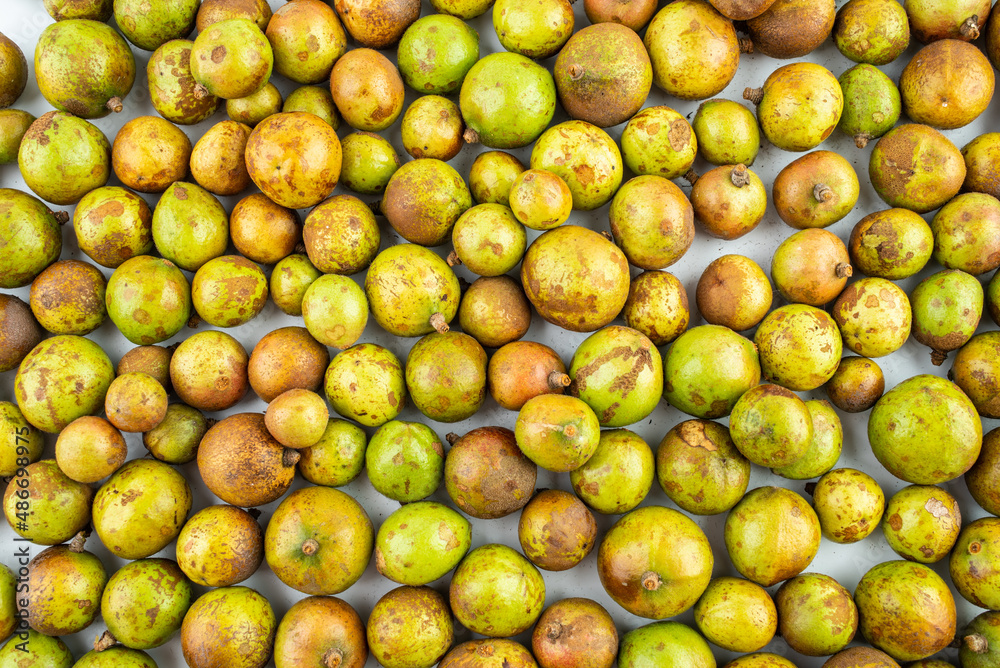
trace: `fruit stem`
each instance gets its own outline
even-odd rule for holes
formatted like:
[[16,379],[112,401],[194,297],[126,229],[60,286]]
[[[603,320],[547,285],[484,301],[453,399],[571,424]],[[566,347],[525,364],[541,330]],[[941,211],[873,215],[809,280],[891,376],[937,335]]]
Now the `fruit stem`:
[[930,353],[932,364],[936,366],[941,366],[947,358],[948,352],[946,351],[934,349]]
[[554,370],[548,376],[547,380],[550,388],[553,389],[559,389],[567,387],[571,384],[572,380],[570,376],[560,371]]
[[835,273],[838,278],[845,278],[849,277],[853,275],[853,269],[851,265],[847,263],[842,262],[837,264],[835,269]]
[[547,626],[546,631],[546,635],[548,639],[553,641],[559,638],[562,632],[562,624],[558,621],[553,621]]
[[700,177],[693,169],[690,169],[681,176],[693,186],[697,182]]
[[430,316],[430,323],[437,332],[442,334],[451,330],[444,316],[440,312],[436,312]]
[[218,421],[218,420],[214,418],[206,418],[206,423],[207,429],[205,430],[209,429],[219,422]]
[[579,65],[574,63],[567,68],[567,72],[571,80],[575,81],[581,78],[584,73],[584,69]]
[[735,187],[740,188],[744,187],[750,183],[750,179],[747,167],[742,163],[732,167],[730,180]]
[[832,188],[827,185],[822,183],[819,183],[814,186],[813,193],[815,199],[822,203],[824,203],[832,199],[835,194]]
[[810,482],[805,485],[804,490],[808,495],[813,495],[817,486],[815,482]]
[[304,541],[300,549],[305,555],[310,556],[314,555],[320,548],[320,544],[314,538],[310,538]]
[[445,437],[449,444],[452,445],[460,439],[459,435],[453,432],[449,432]]
[[95,652],[100,652],[110,648],[115,645],[117,641],[110,631],[106,630],[95,639],[93,647]]
[[763,95],[763,88],[752,88],[746,87],[743,93],[743,98],[750,101],[757,106],[762,101]]
[[644,589],[648,591],[654,591],[658,590],[662,583],[660,576],[656,573],[652,571],[647,571],[641,575],[641,584]]
[[67,223],[70,218],[68,212],[62,211],[54,211],[50,209],[49,212],[55,219],[59,225],[63,225]]
[[471,144],[475,144],[479,143],[480,139],[478,132],[471,128],[466,128],[463,134],[463,138],[465,142]]
[[307,254],[307,250],[304,242],[298,242],[293,249],[293,253],[298,254]]
[[71,540],[69,546],[69,551],[76,553],[80,553],[84,552],[85,543],[90,534],[89,530],[85,529],[78,532]]
[[610,240],[613,244],[615,242],[614,241],[613,237],[609,231],[605,230],[601,231],[601,235],[605,237],[609,242]]
[[206,87],[201,84],[196,84],[193,89],[193,93],[196,99],[200,100],[205,98],[210,95],[210,91]]
[[449,253],[446,259],[448,265],[452,267],[463,264],[457,254],[454,250]]
[[341,665],[343,658],[343,652],[338,648],[331,648],[322,657],[323,666],[326,668],[337,668]]
[[978,39],[980,32],[978,25],[978,15],[974,14],[964,21],[959,28],[960,34],[966,39],[970,41]]
[[750,54],[754,52],[754,48],[753,43],[751,39],[747,37],[739,37],[738,42],[739,50],[741,54]]
[[980,634],[972,634],[964,637],[963,640],[965,647],[975,654],[984,654],[988,652],[989,648],[988,640]]
[[120,113],[123,109],[123,101],[121,97],[115,96],[107,100],[106,107],[108,109],[114,113]]
[[294,467],[301,457],[301,455],[298,450],[290,448],[285,448],[282,458],[282,465],[286,467]]
[[193,329],[197,328],[202,322],[201,318],[196,313],[192,314],[187,323],[187,327]]
[[865,148],[872,137],[869,133],[861,132],[854,136],[854,140],[856,145],[859,149]]

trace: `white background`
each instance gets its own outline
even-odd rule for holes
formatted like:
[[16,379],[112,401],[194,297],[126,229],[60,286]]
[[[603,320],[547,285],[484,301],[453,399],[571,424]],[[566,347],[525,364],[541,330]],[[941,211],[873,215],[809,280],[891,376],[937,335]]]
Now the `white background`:
[[[699,275],[711,260],[723,254],[738,253],[756,260],[767,272],[773,250],[793,232],[770,208],[758,229],[737,241],[712,240],[700,228],[690,251],[670,269],[686,286],[692,309],[691,326],[705,323],[695,311],[694,293]],[[837,545],[823,538],[820,553],[808,569],[829,574],[852,591],[863,574],[877,562],[897,558],[879,532],[854,545]],[[614,617],[620,634],[649,622],[624,611],[605,594],[596,575],[596,550],[579,565],[564,573],[543,572],[547,588],[547,605],[567,596],[587,596],[603,604]],[[905,485],[874,460],[866,436],[867,413],[851,416],[842,413],[846,443],[838,467],[856,467],[877,478],[887,497]],[[860,200],[851,214],[828,229],[846,242],[855,223],[864,215],[886,207],[869,185],[866,168],[871,149],[857,149],[851,139],[837,132],[820,147],[843,154],[857,170],[862,186]],[[39,0],[4,0],[0,30],[22,47],[30,66],[35,43],[42,30],[52,22]],[[947,374],[952,359],[939,368],[931,366],[927,349],[911,339],[899,351],[877,361],[885,373],[888,388],[917,373]],[[138,115],[152,114],[144,73],[150,53],[133,47],[139,76],[122,113],[93,121],[111,140],[126,121]],[[501,425],[512,429],[517,415],[488,400],[474,417],[452,426],[428,421],[410,407],[399,418],[427,422],[443,438],[449,431],[462,434],[479,425]],[[736,77],[718,97],[742,101],[743,87],[759,87],[770,72],[784,63],[759,54],[743,55]],[[395,586],[369,566],[361,580],[341,595],[365,620],[378,598]],[[264,334],[284,325],[302,325],[302,319],[285,316],[269,301],[261,316],[247,324],[229,331],[249,352]],[[568,364],[575,348],[587,335],[566,332],[536,317],[525,339],[545,342],[557,349]],[[279,618],[302,595],[281,584],[265,565],[246,584],[266,594]],[[661,401],[654,413],[632,428],[654,448],[670,428],[688,417]],[[495,541],[517,548],[516,514],[501,520],[473,522],[473,547]],[[363,475],[344,489],[362,503],[376,526],[399,505],[377,494]],[[714,576],[737,575],[728,560],[722,538],[725,514],[696,519],[711,540],[715,556]],[[753,168],[768,188],[779,170],[800,155],[776,149],[765,141]],[[978,134],[997,129],[998,111],[995,101],[983,116],[965,128],[944,133],[960,148]],[[101,344],[115,363],[132,346],[109,321],[89,336]],[[394,339],[370,321],[361,341],[380,343],[404,360],[413,340]],[[852,65],[829,41],[804,59],[822,64],[838,75]],[[194,463],[181,467],[194,492],[194,511],[219,501],[204,487]],[[489,12],[469,22],[481,35],[481,55],[500,49]],[[15,106],[38,116],[52,109],[39,93],[31,75],[27,89]],[[985,515],[968,494],[960,478],[942,486],[959,499],[965,520]],[[176,635],[167,645],[149,652],[162,668],[185,666]],[[653,86],[646,105],[668,105],[691,119],[698,104],[674,99]],[[105,628],[99,618],[89,629],[64,639],[78,658]],[[609,229],[607,205],[591,213],[574,212],[569,222],[601,231]],[[780,484],[803,494],[804,482],[786,481],[755,465],[749,488]],[[764,649],[787,656],[800,667],[820,666],[825,659],[801,657],[778,637]],[[0,529],[0,561],[14,568],[12,533],[5,523]],[[0,166],[0,186],[27,190],[16,165]],[[537,487],[570,489],[568,475],[539,471]],[[467,146],[450,163],[464,176],[481,147]],[[94,536],[86,546],[102,558],[110,574],[124,562],[109,555]],[[63,258],[88,259],[78,249],[69,226],[63,230]],[[895,81],[919,45],[914,43],[900,59],[882,69]],[[0,400],[13,401],[14,370],[0,374]],[[226,117],[222,109],[214,117],[198,125],[182,128],[195,142],[208,127]],[[227,413],[264,410],[266,405],[252,393]],[[980,611],[957,596],[959,629]],[[673,505],[655,483],[644,504]],[[908,292],[922,278],[941,269],[932,261],[919,276],[899,283]],[[132,459],[146,454],[139,435],[126,435]],[[398,121],[384,133],[404,158]],[[382,219],[383,248],[400,240]],[[297,86],[275,74],[273,81],[285,96]],[[589,25],[580,0],[575,6],[577,29]],[[278,502],[262,507],[261,525],[265,525]],[[720,665],[737,656],[713,647]],[[602,534],[617,518],[597,516]],[[511,152],[528,164],[531,146]],[[823,390],[801,393],[803,399],[826,398]],[[470,638],[471,634],[456,626],[456,643]],[[432,584],[446,595],[448,577]],[[1000,425],[997,420],[984,420],[984,433]],[[941,656],[957,663],[957,651],[948,649]],[[985,314],[980,330],[997,328]],[[617,141],[625,124],[607,130]],[[705,173],[711,166],[699,159],[694,168]],[[156,556],[174,558],[172,544]],[[448,503],[443,487],[431,498]],[[675,618],[693,625],[691,611]],[[946,560],[935,568],[948,580]],[[239,198],[221,198],[228,211]],[[186,329],[163,346],[182,340],[189,333]],[[552,124],[567,120],[560,107]],[[11,291],[27,301],[28,288]],[[471,281],[476,278],[459,266],[458,273]],[[395,48],[382,52],[395,60]],[[425,1],[422,14],[434,13]],[[152,208],[157,197],[144,195]],[[407,104],[417,96],[407,89]],[[52,457],[52,437],[45,456]],[[542,62],[550,69],[555,57]],[[276,10],[283,2],[269,0]],[[530,644],[526,633],[517,639]],[[363,273],[353,277],[363,285]],[[691,187],[677,180],[686,193]],[[43,548],[31,545],[32,555]],[[436,250],[446,255],[449,245]],[[340,137],[351,130],[341,126]],[[539,233],[529,231],[529,241]]]

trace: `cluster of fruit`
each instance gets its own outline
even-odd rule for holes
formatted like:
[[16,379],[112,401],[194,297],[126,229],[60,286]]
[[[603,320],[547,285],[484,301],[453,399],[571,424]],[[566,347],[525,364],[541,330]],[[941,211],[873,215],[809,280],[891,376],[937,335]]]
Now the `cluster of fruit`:
[[[978,135],[960,150],[945,132],[984,124],[1000,59],[1000,10],[977,0],[763,0],[584,0],[585,28],[568,0],[322,0],[44,0],[51,18],[34,45],[34,84],[51,111],[38,117],[10,108],[27,88],[29,68],[19,45],[0,34],[0,162],[6,187],[0,189],[0,289],[0,351],[0,469],[15,568],[0,571],[0,668],[165,668],[173,638],[189,667],[361,668],[371,658],[387,668],[683,666],[749,668],[875,668],[1000,666],[1000,518],[1000,480],[1000,359],[1000,283],[1000,132]],[[808,571],[822,545],[865,542],[886,545],[854,582]],[[726,95],[740,73],[774,67],[761,88],[743,91],[757,113]],[[107,629],[77,661],[61,636],[78,645],[99,618]],[[858,63],[838,76],[811,59],[823,52]],[[515,551],[491,521],[517,517]],[[864,207],[846,241],[830,229]],[[554,579],[574,568],[564,591],[588,596],[552,597]],[[901,355],[919,343],[933,351],[923,365]],[[882,70],[912,53],[895,82]],[[122,114],[113,143],[99,126]],[[948,378],[935,371],[956,350]],[[698,283],[692,310],[684,280]],[[868,161],[864,184],[851,161]],[[461,422],[464,435],[436,431]],[[790,484],[805,480],[809,502]]]

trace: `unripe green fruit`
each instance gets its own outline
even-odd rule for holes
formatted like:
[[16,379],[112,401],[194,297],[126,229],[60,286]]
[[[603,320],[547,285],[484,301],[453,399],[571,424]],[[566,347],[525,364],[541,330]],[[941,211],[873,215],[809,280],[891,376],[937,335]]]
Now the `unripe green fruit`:
[[459,563],[469,549],[471,537],[471,526],[468,520],[450,507],[433,501],[421,501],[407,504],[395,511],[383,521],[376,536],[374,557],[377,571],[394,582],[416,586],[428,584],[447,574]]
[[405,503],[422,500],[435,492],[439,488],[443,478],[444,460],[444,447],[436,434],[425,424],[393,420],[383,425],[373,434],[366,449],[365,466],[369,481],[376,490],[391,499]]

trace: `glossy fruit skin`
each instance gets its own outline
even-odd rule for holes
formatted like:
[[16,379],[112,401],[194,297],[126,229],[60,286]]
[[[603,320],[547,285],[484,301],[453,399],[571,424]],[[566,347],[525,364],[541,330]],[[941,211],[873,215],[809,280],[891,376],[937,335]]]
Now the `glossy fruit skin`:
[[562,599],[548,606],[541,615],[532,634],[531,643],[532,651],[542,668],[555,668],[559,666],[573,666],[586,663],[594,668],[609,668],[613,665],[618,648],[618,634],[610,614],[599,603],[587,598],[572,597]]
[[545,582],[534,565],[510,547],[494,543],[483,545],[470,552],[459,565],[452,578],[449,588],[449,600],[453,613],[460,623],[472,631],[490,637],[510,637],[529,629],[541,614],[545,597]]
[[630,263],[640,268],[650,270],[666,268],[680,260],[690,247],[694,239],[695,230],[692,204],[677,185],[662,177],[653,175],[642,175],[631,179],[619,188],[612,201],[609,213],[611,231],[616,245],[624,252]]
[[868,435],[875,457],[895,476],[910,483],[923,484],[938,484],[960,476],[970,468],[979,456],[982,442],[982,423],[973,404],[958,386],[940,377],[928,375],[917,375],[898,384],[878,401],[869,416]]
[[673,621],[661,621],[644,625],[630,631],[623,635],[618,658],[620,668],[640,668],[654,665],[663,668],[712,668],[717,665],[710,647],[703,637],[692,628],[682,623]]
[[883,533],[890,547],[898,554],[908,560],[927,564],[939,562],[950,552],[955,543],[962,525],[962,515],[956,499],[942,488],[930,485],[911,485],[896,492],[888,501],[882,522]]
[[90,651],[85,654],[74,664],[74,668],[157,668],[154,661],[145,651],[132,649],[122,646],[114,646],[99,652],[95,650]]
[[637,175],[655,175],[670,179],[682,176],[691,168],[699,147],[699,141],[691,125],[680,113],[666,106],[653,106],[640,110],[631,117],[621,135],[622,161]]
[[452,93],[460,88],[468,71],[479,59],[479,35],[472,27],[458,17],[445,14],[437,14],[419,18],[407,28],[399,42],[397,53],[397,60],[400,73],[405,83],[418,93],[439,94]]
[[[996,611],[988,611],[980,614],[972,620],[960,634],[963,639],[959,652],[959,657],[962,665],[966,668],[987,668],[1000,659],[1000,644],[998,644],[998,627],[1000,627],[1000,614]],[[969,641],[974,639],[979,640],[985,640],[985,649],[974,642]],[[970,636],[978,636],[978,638],[970,638]]]
[[980,49],[969,43],[953,39],[943,39],[932,42],[918,51],[907,65],[900,77],[899,86],[904,111],[912,121],[944,129],[952,129],[965,126],[984,112],[994,94],[995,78],[992,66]]
[[274,641],[274,660],[277,668],[294,668],[311,662],[321,666],[324,661],[341,661],[338,665],[344,668],[362,668],[367,660],[368,652],[364,623],[351,605],[338,597],[304,597],[291,606],[278,625]]
[[22,140],[18,154],[18,163],[21,174],[29,188],[42,199],[57,205],[74,204],[90,191],[106,184],[111,174],[111,146],[101,130],[86,120],[60,111],[54,111],[43,115],[30,125]]
[[863,576],[854,592],[859,614],[859,629],[866,640],[899,661],[917,660],[931,656],[948,645],[954,637],[956,626],[955,601],[945,581],[927,566],[905,561],[888,561],[876,565]]
[[[366,426],[377,427],[395,418],[406,404],[407,394],[403,366],[392,352],[376,344],[362,342],[336,355],[327,368],[324,380],[324,390],[331,407],[339,414],[357,421]],[[356,395],[345,390],[354,383],[360,388]]]
[[958,193],[966,175],[965,161],[956,146],[941,133],[926,125],[910,123],[898,126],[881,137],[871,153],[869,163],[869,177],[876,192],[889,206],[906,208],[919,213],[927,213],[940,207]]
[[763,219],[767,206],[767,195],[763,184],[758,176],[750,170],[737,166],[722,165],[711,170],[698,178],[691,190],[690,197],[695,216],[708,235],[727,240],[736,239],[754,230]]
[[790,304],[774,310],[761,321],[754,338],[760,360],[763,377],[794,391],[808,391],[820,387],[830,379],[839,365],[842,353],[842,339],[836,323],[827,313],[818,308],[805,304]]
[[215,588],[202,595],[192,604],[184,618],[180,638],[184,659],[191,668],[207,668],[224,665],[230,668],[263,668],[271,655],[276,627],[276,620],[273,609],[267,599],[256,591],[244,586]]
[[326,429],[318,442],[314,445],[301,451],[297,467],[304,478],[313,484],[338,487],[348,484],[356,478],[363,471],[367,436],[361,428],[350,422],[336,418],[329,418]]
[[851,233],[848,244],[852,267],[865,275],[894,280],[906,278],[919,272],[931,258],[934,245],[934,236],[929,224],[918,214],[906,208],[893,208],[868,214],[856,223]]
[[404,503],[419,501],[434,493],[439,487],[443,478],[444,449],[440,440],[431,428],[421,423],[395,420],[382,425],[372,436],[366,449],[365,466],[369,480],[376,491],[394,500]]
[[518,540],[525,555],[539,568],[549,571],[561,571],[570,569],[582,561],[593,549],[597,535],[597,526],[593,515],[580,499],[570,492],[552,489],[539,491],[522,510],[518,526]]
[[[228,119],[211,126],[195,144],[191,152],[190,165],[191,175],[200,186],[217,196],[236,195],[244,191],[251,183],[245,160],[246,145],[253,128],[243,123]],[[239,251],[241,248],[239,227],[240,211],[260,198],[270,201],[266,196],[260,193],[255,193],[240,201],[232,211],[230,233]],[[280,236],[275,240],[277,249],[281,247]]]
[[854,282],[847,287],[832,305],[831,314],[842,335],[844,349],[872,358],[885,356],[902,347],[909,337],[912,323],[912,310],[906,293],[894,283],[888,280],[875,277],[866,277]]
[[600,438],[600,425],[594,411],[582,400],[568,395],[544,394],[528,400],[520,409],[515,427],[515,439],[522,452],[537,465],[547,470],[559,472],[568,472],[580,467],[590,458],[596,449]]
[[735,446],[727,428],[715,422],[704,420],[687,420],[672,427],[661,441],[656,451],[656,476],[660,486],[669,498],[686,512],[697,515],[712,515],[727,511],[741,499],[749,484],[751,469],[750,463]]
[[538,230],[552,229],[566,222],[571,214],[573,202],[570,188],[561,177],[551,171],[540,169],[529,169],[520,173],[512,182],[508,198],[508,204],[514,217],[527,228]]
[[464,125],[458,106],[447,98],[437,95],[425,95],[414,101],[403,114],[401,125],[401,131],[404,150],[415,159],[432,158],[447,161],[458,155],[465,143],[463,136]]
[[798,232],[785,239],[773,253],[771,265],[771,275],[780,294],[788,301],[820,307],[835,299],[843,289],[849,276],[853,273],[847,248],[839,238],[826,230],[809,228]]
[[405,88],[396,66],[379,51],[367,48],[351,49],[334,64],[330,77],[331,94],[338,111],[345,122],[358,131],[379,132],[391,126],[403,111]]
[[908,47],[910,36],[909,23],[905,9],[900,3],[893,3],[882,0],[855,0],[845,5],[838,10],[832,31],[835,44],[844,56],[855,62],[866,63],[879,66],[888,64],[897,58]]
[[129,259],[116,268],[108,282],[106,293],[108,315],[125,338],[138,345],[150,345],[164,341],[174,336],[187,324],[192,312],[190,287],[185,276],[172,262],[146,255],[140,255]]
[[819,518],[823,536],[836,543],[847,544],[857,542],[869,536],[878,526],[882,517],[885,505],[884,494],[878,484],[872,477],[861,471],[849,468],[840,468],[828,472],[819,479],[813,492],[813,504]]
[[436,253],[416,244],[398,244],[381,251],[370,264],[365,280],[365,290],[372,316],[381,327],[394,336],[422,336],[436,330],[431,317],[440,313],[445,323],[450,322],[457,314],[460,298],[460,287],[454,271]]
[[959,39],[969,41],[976,39],[984,25],[990,13],[989,3],[982,0],[948,0],[944,2],[929,2],[925,0],[907,0],[905,6],[913,37],[917,40],[925,44],[944,39]]
[[772,473],[793,480],[803,480],[818,477],[831,470],[836,464],[843,450],[844,432],[839,416],[830,403],[824,400],[811,400],[805,402],[813,424],[813,436],[805,453],[800,459],[787,466],[771,469]]
[[644,43],[650,55],[654,83],[668,93],[683,100],[696,100],[710,98],[723,90],[735,75],[740,57],[738,42],[732,22],[703,0],[684,0],[662,7],[649,23],[644,38]]
[[17,156],[21,141],[31,124],[36,120],[35,116],[24,111],[15,109],[0,109],[0,131],[2,131],[2,138],[0,138],[0,164],[12,164],[17,162]]
[[346,34],[334,10],[328,5],[318,0],[308,0],[295,5],[288,4],[281,7],[273,14],[265,33],[274,53],[274,71],[300,84],[316,84],[326,80],[335,62],[346,50]]
[[633,614],[650,619],[664,619],[683,612],[694,605],[710,581],[714,558],[708,541],[700,527],[682,513],[662,506],[643,506],[624,515],[605,534],[598,551],[598,572],[602,585],[614,601]]
[[484,639],[467,641],[457,645],[448,652],[439,664],[440,668],[539,668],[534,659],[530,651],[521,644],[513,640],[486,638]]
[[486,372],[487,356],[481,345],[469,335],[457,332],[434,333],[421,338],[411,349],[407,360],[405,374],[407,391],[415,407],[430,419],[442,422],[458,422],[474,415],[484,401],[486,393]]
[[341,182],[344,186],[358,193],[373,195],[382,193],[390,178],[400,166],[400,159],[394,147],[382,137],[374,133],[358,131],[344,137],[341,144],[342,155]]
[[775,605],[767,591],[755,583],[739,578],[723,576],[713,579],[694,608],[695,621],[699,629],[712,643],[729,651],[744,652],[754,652],[760,650],[771,641],[777,629],[778,619]]
[[158,113],[166,119],[179,125],[191,125],[201,122],[214,114],[220,103],[219,98],[211,94],[200,96],[196,93],[197,83],[191,74],[190,59],[193,42],[189,40],[172,40],[158,47],[149,60],[146,71],[151,104]]
[[73,215],[73,226],[79,248],[99,265],[114,269],[132,257],[149,254],[153,249],[152,226],[152,213],[146,201],[128,189],[111,186],[106,186],[87,193],[78,203]]
[[115,376],[114,367],[107,355],[95,342],[76,335],[59,335],[42,341],[24,358],[14,378],[14,394],[24,417],[35,427],[45,432],[56,433],[78,417],[98,413],[103,405],[106,392]]
[[332,488],[313,486],[299,489],[291,493],[279,504],[265,530],[264,545],[267,564],[280,580],[293,589],[311,595],[333,595],[344,591],[360,578],[372,555],[374,536],[373,526],[365,510],[348,494]]
[[245,324],[260,314],[266,303],[268,292],[268,282],[263,272],[257,264],[239,255],[231,255],[211,259],[199,268],[195,274],[191,287],[192,302],[198,315],[210,325],[226,328]]
[[380,526],[375,539],[374,557],[377,570],[380,574],[397,583],[415,586],[429,584],[447,574],[460,562],[470,548],[471,534],[471,525],[467,519],[449,506],[433,501],[418,501],[401,507],[386,518]]
[[75,534],[89,524],[94,490],[88,485],[72,480],[59,469],[56,460],[44,459],[18,468],[16,481],[8,485],[3,496],[3,510],[8,523],[18,535],[39,545],[55,545],[71,539]]
[[573,208],[585,212],[598,208],[612,199],[622,181],[623,175],[623,166],[621,154],[617,144],[605,131],[585,121],[573,120],[558,124],[546,130],[537,139],[531,153],[530,165],[531,169],[544,169],[555,173],[567,183],[573,196]]
[[531,341],[515,341],[500,347],[491,357],[487,371],[489,391],[494,400],[505,409],[517,411],[532,397],[545,393],[562,393],[571,380],[565,373],[566,367],[558,353],[547,345]]
[[824,656],[833,654],[844,648],[854,638],[858,624],[858,612],[850,592],[830,576],[818,573],[803,573],[784,582],[774,595],[774,600],[779,616],[779,633],[795,651],[810,656]]
[[737,448],[747,459],[760,466],[779,468],[793,464],[803,457],[808,450],[813,436],[811,416],[803,401],[795,394],[782,386],[765,383],[752,388],[742,395],[734,407],[730,417],[730,433]]
[[271,46],[263,32],[250,19],[234,18],[214,23],[198,35],[193,44],[190,59],[191,76],[211,94],[226,100],[247,97],[264,87],[272,73],[274,57]]
[[983,306],[983,289],[979,281],[969,274],[958,270],[945,270],[924,278],[911,293],[910,300],[913,313],[912,337],[936,352],[931,356],[934,361],[939,361],[938,351],[943,354],[961,347],[972,337],[979,323]]
[[485,55],[469,69],[462,84],[459,99],[460,110],[467,126],[474,131],[480,143],[490,148],[507,149],[527,146],[537,139],[549,124],[555,112],[556,104],[556,87],[551,74],[546,69],[522,55],[507,52]]
[[690,311],[687,293],[682,283],[673,275],[664,271],[654,270],[645,272],[634,278],[630,284],[628,297],[621,313],[622,318],[627,326],[642,333],[658,346],[670,343],[686,330],[690,320]]
[[19,99],[27,84],[27,62],[23,53],[18,45],[8,37],[0,33],[0,72],[0,78],[3,82],[0,92],[0,109],[10,107]]
[[983,517],[965,525],[960,532],[949,560],[949,571],[956,590],[968,601],[982,608],[993,610],[1000,608],[1000,572],[996,567],[995,562],[997,553],[1000,548],[1000,517]]
[[17,642],[10,641],[0,649],[0,666],[7,668],[72,668],[74,661],[72,653],[61,639],[45,635],[29,628],[18,632],[25,634],[18,636]]
[[[113,574],[103,592],[101,603],[102,616],[114,637],[125,646],[134,649],[148,649],[164,645],[179,628],[193,597],[191,583],[175,562],[169,559],[143,559],[128,563]],[[155,609],[158,613],[151,618],[146,613]]]
[[263,531],[255,519],[246,510],[229,505],[218,504],[201,509],[189,518],[178,534],[176,548],[177,563],[183,573],[195,583],[207,587],[222,587],[234,585],[245,580],[257,570],[263,560]]
[[248,379],[252,388],[263,401],[269,402],[287,390],[298,388],[315,391],[319,389],[330,359],[329,352],[301,326],[288,326],[271,331],[260,339],[251,353],[248,364]]
[[112,98],[125,98],[131,90],[136,75],[136,63],[127,42],[109,25],[94,20],[73,19],[57,22],[45,28],[36,45],[34,59],[35,76],[41,93],[54,108],[87,119],[106,117],[113,109]]
[[[735,331],[744,331],[757,325],[770,310],[773,299],[773,291],[768,277],[757,263],[742,255],[728,254],[715,259],[705,269],[699,279],[696,294],[697,309],[708,324],[725,326]],[[641,280],[641,275],[633,284]]]
[[153,212],[152,227],[154,245],[162,257],[186,271],[195,272],[208,261],[225,253],[229,242],[229,218],[225,209],[217,198],[199,185],[178,181],[169,186],[161,195]]
[[655,476],[655,458],[649,446],[641,437],[626,429],[603,430],[597,448],[584,465],[570,472],[570,480],[574,491],[591,509],[603,514],[623,514],[635,508],[647,496]]
[[303,319],[310,334],[324,345],[339,349],[345,349],[356,343],[365,330],[369,315],[369,306],[362,288],[350,277],[334,274],[327,274],[318,278],[309,285],[304,294],[301,307]]
[[520,509],[528,503],[535,489],[537,466],[518,448],[513,431],[502,427],[479,427],[469,432],[454,442],[446,457],[445,466],[445,485],[449,496],[456,506],[468,515],[478,519],[493,519],[506,516]]
[[45,443],[42,432],[32,427],[24,417],[17,405],[8,401],[0,401],[0,475],[14,477],[18,469],[38,461],[42,456]]
[[34,630],[49,636],[59,636],[72,634],[87,628],[99,614],[100,599],[108,578],[104,565],[96,555],[86,551],[74,552],[66,545],[55,545],[37,553],[28,565],[26,604],[21,607],[26,608],[28,624]]
[[757,116],[764,136],[776,146],[784,150],[798,152],[810,150],[824,141],[835,129],[841,117],[843,106],[843,94],[838,81],[830,71],[818,64],[802,62],[782,66],[768,76],[763,87],[763,97],[757,107]]
[[492,24],[502,47],[508,51],[522,55],[537,61],[546,59],[561,52],[564,46],[574,33],[575,19],[571,4],[563,0],[548,0],[544,2],[525,4],[510,0],[501,0],[493,3],[492,16]]
[[274,437],[285,446],[301,450],[305,450],[317,444],[325,433],[329,422],[329,410],[323,397],[310,390],[295,388],[282,393],[270,403],[265,414],[265,425]]

